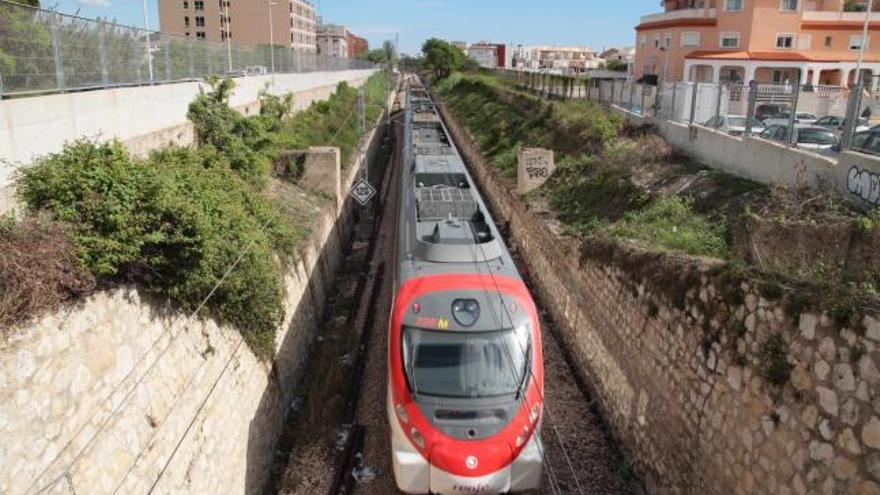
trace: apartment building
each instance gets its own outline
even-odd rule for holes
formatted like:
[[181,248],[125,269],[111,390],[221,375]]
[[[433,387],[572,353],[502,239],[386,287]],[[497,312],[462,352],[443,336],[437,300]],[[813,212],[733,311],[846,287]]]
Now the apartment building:
[[480,42],[469,45],[466,51],[469,58],[475,61],[480,67],[492,69],[507,67],[507,49],[505,44],[501,44],[484,42]]
[[264,2],[252,0],[158,0],[160,31],[212,41],[224,41],[228,38],[239,43],[252,44],[268,44],[283,45],[306,52],[316,52],[316,13],[314,5],[305,0],[277,0]]
[[349,33],[345,27],[331,24],[320,24],[317,29],[317,51],[319,55],[328,56],[338,58],[348,58],[349,49],[348,46],[348,37]]
[[357,36],[350,32],[347,33],[347,45],[348,51],[347,58],[354,59],[369,50],[369,46],[368,41],[364,38]]
[[[644,76],[670,81],[790,83],[809,84],[815,86],[851,86],[857,79],[855,71],[862,45],[862,33],[866,4],[864,0],[664,0],[665,12],[643,16],[636,30],[635,78],[640,80]],[[875,22],[871,22],[862,68],[867,75],[880,74],[880,14]],[[880,1],[875,0],[875,9],[880,6]]]
[[565,74],[574,74],[583,73],[590,69],[597,68],[601,61],[593,49],[586,47],[531,46],[517,45],[513,50],[512,59],[512,66],[518,69],[549,72]]

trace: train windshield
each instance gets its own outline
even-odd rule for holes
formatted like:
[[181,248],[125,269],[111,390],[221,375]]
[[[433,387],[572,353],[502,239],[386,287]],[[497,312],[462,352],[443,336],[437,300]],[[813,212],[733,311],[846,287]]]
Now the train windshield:
[[516,330],[471,333],[461,332],[430,331],[411,328],[404,328],[403,345],[403,359],[409,384],[415,395],[462,398],[496,397],[518,393],[528,372],[531,345],[528,327],[522,327]]

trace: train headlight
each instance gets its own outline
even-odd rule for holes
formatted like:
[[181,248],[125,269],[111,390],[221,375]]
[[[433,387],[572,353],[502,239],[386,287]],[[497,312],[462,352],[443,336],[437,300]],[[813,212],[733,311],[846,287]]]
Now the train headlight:
[[395,406],[395,411],[400,420],[404,423],[408,423],[409,422],[409,418],[407,413],[403,405],[399,404]]
[[522,433],[518,436],[516,438],[516,447],[518,448],[522,446],[526,441],[529,435],[530,431],[529,427],[524,425]]
[[425,449],[425,439],[417,428],[413,427],[410,431],[412,441],[421,449]]
[[529,417],[532,422],[533,423],[538,422],[537,421],[540,416],[541,411],[540,404],[537,403],[532,406]]

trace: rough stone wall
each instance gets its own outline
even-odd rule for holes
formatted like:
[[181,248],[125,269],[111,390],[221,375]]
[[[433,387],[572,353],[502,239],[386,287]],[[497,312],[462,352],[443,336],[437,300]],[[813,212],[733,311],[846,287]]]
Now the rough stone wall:
[[[277,337],[275,359],[270,363],[258,360],[234,328],[219,326],[210,319],[187,320],[186,315],[129,287],[100,292],[77,305],[43,317],[27,327],[16,329],[11,337],[0,345],[0,493],[166,493],[260,493],[268,478],[279,435],[301,377],[306,356],[347,239],[357,215],[357,205],[346,196],[323,210],[311,227],[312,235],[303,247],[298,262],[286,273],[286,320]],[[363,162],[347,167],[341,182],[345,193],[363,166]],[[378,129],[368,134],[368,157],[374,157],[379,144]]]
[[[555,322],[577,368],[594,393],[615,437],[628,452],[649,493],[656,494],[880,494],[880,317],[876,314],[858,315],[851,326],[837,324],[826,315],[791,310],[784,302],[760,296],[765,290],[746,283],[731,284],[719,268],[694,260],[611,245],[583,245],[554,233],[545,218],[532,211],[515,195],[513,181],[501,176],[482,157],[467,131],[459,126],[444,108],[444,117],[500,223],[508,228],[511,240],[528,263],[536,291]],[[782,335],[785,358],[793,367],[790,380],[782,386],[772,384],[759,373],[768,363],[766,342],[774,335]]]

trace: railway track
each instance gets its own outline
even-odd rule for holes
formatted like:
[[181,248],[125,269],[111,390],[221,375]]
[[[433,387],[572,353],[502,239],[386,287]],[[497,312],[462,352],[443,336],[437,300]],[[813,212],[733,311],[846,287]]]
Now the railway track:
[[[352,251],[337,284],[337,300],[325,320],[329,327],[310,364],[307,393],[301,405],[302,411],[292,417],[279,459],[278,482],[269,492],[287,494],[336,494],[383,495],[397,493],[391,465],[389,425],[386,414],[387,333],[393,288],[392,268],[399,196],[396,184],[403,141],[402,126],[398,119],[392,119],[387,157],[379,198],[372,209],[365,211],[357,227]],[[556,336],[553,323],[541,314],[544,332],[545,402],[550,412],[545,418],[542,437],[546,450],[546,469],[542,488],[535,493],[579,493],[602,494],[637,493],[641,491],[607,432],[601,417],[583,385],[579,382]]]

